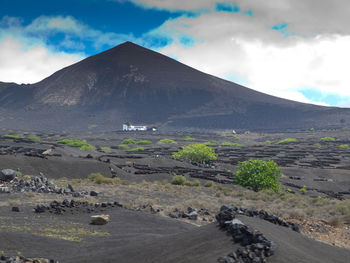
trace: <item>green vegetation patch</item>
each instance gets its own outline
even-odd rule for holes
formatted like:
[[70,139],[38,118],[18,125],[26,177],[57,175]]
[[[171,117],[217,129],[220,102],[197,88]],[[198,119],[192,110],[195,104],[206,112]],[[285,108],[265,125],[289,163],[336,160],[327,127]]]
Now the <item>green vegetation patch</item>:
[[41,141],[42,139],[40,137],[36,136],[30,136],[26,137],[28,140],[35,141]]
[[196,139],[194,137],[186,136],[185,136],[184,140],[187,141],[193,141]]
[[220,146],[227,146],[238,147],[242,147],[245,145],[242,144],[230,142],[224,142],[220,144],[222,145]]
[[335,138],[331,137],[324,137],[320,139],[320,141],[325,142],[334,142],[335,140]]
[[207,163],[211,161],[216,160],[218,156],[213,148],[204,144],[189,144],[191,145],[183,146],[181,150],[172,154],[173,158],[177,159],[181,159],[191,161],[203,163]]
[[119,146],[118,144],[118,149],[123,150],[128,150],[130,148],[129,145],[125,144],[120,144]]
[[16,139],[20,138],[20,136],[9,134],[7,134],[3,136],[5,138]]
[[287,138],[282,140],[281,140],[276,143],[277,144],[294,143],[298,142],[297,141],[297,139],[293,138]]
[[119,184],[126,185],[130,185],[131,183],[132,182],[125,180],[121,180],[120,178],[114,177],[116,178],[111,178],[103,176],[101,173],[92,173],[88,176],[88,180],[94,183],[99,184],[114,184],[118,185]]
[[166,138],[159,140],[158,143],[167,144],[175,143],[175,140]]
[[148,145],[152,144],[152,141],[146,140],[142,140],[135,143],[138,145]]
[[85,141],[80,140],[76,139],[65,139],[57,141],[57,143],[69,145],[67,146],[73,146],[80,147],[87,144],[87,142]]
[[135,144],[136,143],[134,139],[131,138],[123,140],[121,144]]
[[109,153],[113,150],[109,147],[102,147],[100,148],[101,150],[102,151],[106,153]]
[[348,144],[343,144],[338,146],[343,149],[349,150],[350,148]]
[[138,152],[146,150],[143,148],[145,147],[138,147],[128,150],[132,152]]
[[255,160],[250,160],[238,163],[238,169],[235,174],[235,178],[234,183],[240,185],[244,187],[250,188],[255,191],[259,191],[265,189],[271,189],[277,192],[280,188],[279,183],[281,176],[281,171],[277,164],[273,161]]
[[171,184],[176,185],[184,185],[192,187],[195,187],[200,186],[200,181],[196,179],[196,180],[191,181],[186,179],[185,176],[181,175],[175,175],[172,180],[171,183]]
[[82,145],[79,149],[82,151],[94,151],[95,149],[95,147],[94,146],[89,144],[84,144],[86,145]]

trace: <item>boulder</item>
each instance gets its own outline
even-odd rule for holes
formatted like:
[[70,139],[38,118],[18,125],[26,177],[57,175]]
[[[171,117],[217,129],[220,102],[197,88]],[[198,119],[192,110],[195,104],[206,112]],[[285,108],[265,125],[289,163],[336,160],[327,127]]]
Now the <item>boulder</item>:
[[90,191],[90,196],[98,196],[99,193],[95,191],[91,190],[93,191]]
[[19,207],[14,206],[13,208],[12,206],[12,212],[20,212],[20,211]]
[[16,171],[15,171],[11,169],[4,169],[0,171],[0,181],[10,181],[14,179],[17,175]]
[[109,215],[94,215],[96,216],[91,216],[91,224],[94,225],[104,225],[108,223],[110,219]]

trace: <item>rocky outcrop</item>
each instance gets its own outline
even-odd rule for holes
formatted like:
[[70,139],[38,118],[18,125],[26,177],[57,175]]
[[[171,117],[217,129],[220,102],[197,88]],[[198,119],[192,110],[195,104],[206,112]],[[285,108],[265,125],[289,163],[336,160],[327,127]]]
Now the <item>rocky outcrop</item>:
[[103,214],[101,215],[97,215],[91,216],[91,224],[94,225],[103,225],[107,224],[110,220],[110,216],[108,215]]
[[232,237],[235,243],[239,243],[242,247],[224,257],[221,258],[217,261],[224,263],[239,263],[243,262],[248,263],[261,263],[266,262],[267,258],[273,255],[276,248],[274,241],[269,240],[260,232],[246,225],[236,218],[236,215],[244,215],[252,217],[258,217],[262,219],[291,229],[298,232],[300,228],[295,224],[279,218],[277,216],[268,214],[265,210],[249,210],[244,207],[231,206],[223,205],[220,210],[220,211],[216,216],[217,221],[219,224],[220,228],[228,232]]

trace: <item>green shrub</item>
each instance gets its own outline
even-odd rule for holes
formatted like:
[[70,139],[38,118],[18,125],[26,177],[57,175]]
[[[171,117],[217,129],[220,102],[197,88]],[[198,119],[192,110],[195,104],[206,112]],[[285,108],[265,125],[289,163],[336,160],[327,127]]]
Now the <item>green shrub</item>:
[[106,153],[110,153],[111,152],[111,148],[109,147],[103,147],[99,148],[102,149],[100,150]]
[[249,161],[240,162],[238,165],[238,169],[235,174],[234,183],[242,186],[251,188],[255,191],[259,191],[265,189],[271,189],[275,191],[278,191],[280,187],[278,183],[279,183],[281,176],[281,171],[277,164],[273,161],[255,160],[247,160]]
[[265,143],[269,144],[274,143],[270,140],[266,140]]
[[158,143],[169,144],[174,143],[176,142],[172,139],[165,138],[160,140],[159,139]]
[[344,145],[339,145],[340,148],[344,149],[349,150],[350,148],[348,144],[342,144]]
[[92,173],[88,176],[88,180],[89,180],[97,184],[112,184],[113,182],[113,178],[109,178],[105,177],[100,173]]
[[193,187],[197,187],[200,186],[200,181],[197,179],[192,181],[190,180],[186,180],[184,184],[187,186]]
[[187,141],[193,141],[196,139],[194,138],[189,136],[185,136],[184,140]]
[[104,176],[100,173],[92,173],[88,176],[88,180],[94,183],[99,184],[114,184],[129,185],[133,183],[131,182],[126,180],[122,180],[119,178],[109,178]]
[[33,141],[41,141],[41,138],[37,136],[28,136],[27,139]]
[[123,140],[121,144],[135,144],[136,143],[134,139],[131,138]]
[[305,185],[303,187],[298,190],[303,194],[305,194],[307,191],[307,189]]
[[148,145],[152,144],[152,141],[146,140],[143,140],[136,142],[136,144],[141,145]]
[[84,145],[87,145],[87,142],[85,141],[80,140],[76,139],[65,139],[57,141],[57,143],[69,145],[67,146],[75,146],[80,147]]
[[137,152],[144,151],[144,147],[137,147],[129,150],[129,151],[133,152]]
[[128,150],[130,148],[129,145],[125,144],[120,144],[119,146],[118,144],[118,149],[123,150]]
[[277,144],[292,143],[298,142],[297,141],[297,139],[293,138],[287,138],[282,140],[281,140],[276,143]]
[[318,143],[317,143],[313,145],[316,147],[319,148],[323,147],[322,146],[322,145]]
[[181,175],[177,175],[173,176],[171,183],[171,184],[176,185],[184,185],[186,181],[186,180],[185,176]]
[[7,134],[3,136],[5,138],[16,139],[20,138],[20,136],[8,134]]
[[191,145],[183,146],[181,150],[172,154],[173,158],[186,160],[203,163],[205,162],[209,162],[213,160],[216,160],[218,156],[213,148],[204,144],[189,144]]
[[206,187],[214,187],[215,186],[215,182],[211,181],[207,181],[204,185]]
[[226,146],[241,147],[245,145],[242,144],[230,142],[224,142],[220,144],[222,145],[220,146]]
[[320,139],[320,141],[325,142],[331,142],[335,141],[335,138],[331,137],[324,137]]
[[95,149],[95,147],[89,144],[86,144],[82,145],[79,149],[83,151],[94,151]]

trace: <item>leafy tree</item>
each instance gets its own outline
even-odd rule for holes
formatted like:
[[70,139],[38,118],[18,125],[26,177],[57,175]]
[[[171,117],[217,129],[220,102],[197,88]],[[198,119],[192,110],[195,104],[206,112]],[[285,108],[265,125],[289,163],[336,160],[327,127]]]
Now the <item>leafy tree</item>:
[[181,150],[172,154],[173,158],[186,160],[203,163],[209,162],[213,160],[216,160],[218,156],[213,148],[205,144],[189,144],[191,145],[183,146]]
[[275,191],[278,191],[280,187],[278,183],[279,183],[281,176],[281,171],[277,164],[273,161],[255,160],[250,160],[238,163],[238,169],[235,174],[235,178],[234,183],[241,185],[241,186],[250,188],[255,191],[259,191],[265,189],[271,189]]

